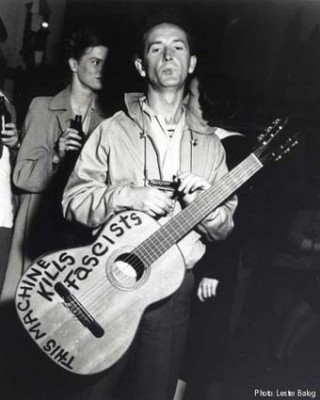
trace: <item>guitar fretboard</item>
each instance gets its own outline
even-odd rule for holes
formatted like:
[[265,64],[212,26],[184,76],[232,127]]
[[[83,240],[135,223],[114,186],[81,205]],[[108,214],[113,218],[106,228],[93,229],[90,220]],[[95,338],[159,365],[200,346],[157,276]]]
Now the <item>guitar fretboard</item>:
[[220,205],[241,186],[250,178],[264,166],[256,156],[252,153],[232,170],[224,176],[210,188],[201,194],[188,206],[176,215],[169,221],[150,236],[134,249],[134,253],[143,261],[145,265],[150,265],[187,234],[209,214]]

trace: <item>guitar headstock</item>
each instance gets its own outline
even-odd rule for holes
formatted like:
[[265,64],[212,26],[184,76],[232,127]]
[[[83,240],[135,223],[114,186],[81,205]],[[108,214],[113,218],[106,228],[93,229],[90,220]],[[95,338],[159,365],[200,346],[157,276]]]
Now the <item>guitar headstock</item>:
[[288,134],[287,128],[289,120],[288,116],[283,118],[278,118],[273,121],[271,125],[266,128],[263,133],[258,136],[258,141],[256,147],[254,151],[255,156],[264,164],[270,161],[278,161],[282,159],[285,155],[289,153],[292,148],[298,144],[297,136],[301,132],[296,132],[292,135]]

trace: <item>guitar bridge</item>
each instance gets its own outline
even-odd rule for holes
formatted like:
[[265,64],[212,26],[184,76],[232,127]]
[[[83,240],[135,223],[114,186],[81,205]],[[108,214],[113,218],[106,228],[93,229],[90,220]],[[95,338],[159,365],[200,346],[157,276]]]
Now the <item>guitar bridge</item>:
[[63,283],[59,282],[55,284],[54,288],[57,294],[61,297],[64,302],[64,304],[76,317],[93,335],[98,338],[102,337],[105,333],[104,330],[101,326],[93,317],[82,305],[74,295],[67,289]]

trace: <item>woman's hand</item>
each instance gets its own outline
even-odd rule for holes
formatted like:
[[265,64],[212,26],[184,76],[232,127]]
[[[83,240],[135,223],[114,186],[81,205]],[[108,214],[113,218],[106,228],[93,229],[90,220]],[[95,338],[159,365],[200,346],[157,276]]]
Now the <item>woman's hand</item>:
[[79,151],[82,147],[83,146],[82,139],[77,130],[71,128],[67,128],[60,136],[57,142],[56,149],[56,154],[60,161],[61,160],[65,157],[66,153],[70,151]]

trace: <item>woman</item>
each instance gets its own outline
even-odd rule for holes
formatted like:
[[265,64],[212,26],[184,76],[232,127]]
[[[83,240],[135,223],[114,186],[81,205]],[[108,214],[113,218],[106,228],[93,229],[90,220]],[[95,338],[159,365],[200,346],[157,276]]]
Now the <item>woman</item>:
[[82,29],[72,35],[67,43],[68,63],[71,74],[71,83],[65,89],[53,97],[40,97],[33,99],[24,123],[24,138],[18,155],[13,177],[14,184],[21,190],[21,202],[18,212],[14,232],[7,271],[1,298],[2,302],[9,301],[13,298],[19,279],[32,261],[43,253],[79,244],[85,240],[85,234],[77,229],[77,238],[75,242],[74,228],[63,220],[60,203],[62,191],[73,166],[77,154],[83,145],[83,141],[78,131],[69,126],[76,115],[82,115],[82,129],[86,138],[104,118],[97,101],[97,93],[102,87],[103,67],[108,54],[108,48],[103,40],[92,31],[87,29]]

